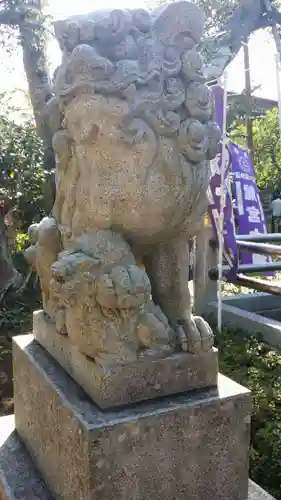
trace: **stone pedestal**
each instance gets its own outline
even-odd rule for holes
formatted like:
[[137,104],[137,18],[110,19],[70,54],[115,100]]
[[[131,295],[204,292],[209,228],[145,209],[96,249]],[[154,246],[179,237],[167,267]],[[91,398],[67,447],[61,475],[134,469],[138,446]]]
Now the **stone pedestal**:
[[[54,500],[54,498],[47,489],[39,473],[36,469],[29,456],[15,429],[14,415],[0,417],[0,500]],[[248,500],[275,500],[272,496],[268,494],[253,482],[249,480],[249,489]]]
[[175,395],[113,411],[103,411],[90,401],[84,392],[31,336],[17,337],[14,342],[14,376],[16,427],[36,466],[56,500],[156,500],[201,500],[210,497],[214,500],[248,500],[248,453],[251,405],[249,391],[219,375],[218,388],[190,392],[180,395]]
[[35,311],[33,318],[33,329],[34,337],[85,391],[99,407],[105,409],[122,406],[172,394],[185,392],[189,390],[216,387],[218,374],[218,354],[216,349],[194,355],[189,353],[180,352],[160,359],[152,359],[148,357],[140,361],[126,365],[121,365],[108,368],[103,368],[99,366],[80,352],[78,348],[71,343],[68,336],[62,335],[57,332],[54,325],[42,311]]

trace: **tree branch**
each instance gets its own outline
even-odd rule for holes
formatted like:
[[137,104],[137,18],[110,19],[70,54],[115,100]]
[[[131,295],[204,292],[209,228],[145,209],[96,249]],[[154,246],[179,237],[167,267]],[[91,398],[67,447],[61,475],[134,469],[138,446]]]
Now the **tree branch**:
[[255,31],[269,27],[273,26],[272,25],[272,21],[273,20],[269,19],[268,15],[263,15],[259,20],[255,28]]
[[207,69],[207,78],[218,78],[222,74],[224,70],[233,59],[237,55],[243,44],[250,36],[253,33],[259,29],[270,27],[275,23],[281,25],[281,13],[277,9],[272,7],[269,13],[263,0],[242,0],[226,24],[222,32],[215,37],[205,41],[206,52],[211,54],[211,59],[208,64]]
[[24,21],[24,15],[10,10],[2,10],[0,13],[0,25],[5,25],[17,27],[18,26]]
[[272,18],[273,22],[275,22],[277,24],[281,25],[281,12],[279,12],[276,8],[272,7]]

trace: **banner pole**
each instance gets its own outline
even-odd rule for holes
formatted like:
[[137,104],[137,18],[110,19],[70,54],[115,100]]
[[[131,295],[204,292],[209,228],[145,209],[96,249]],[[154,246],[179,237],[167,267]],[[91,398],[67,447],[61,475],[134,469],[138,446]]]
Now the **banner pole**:
[[223,100],[223,112],[222,135],[221,179],[220,192],[220,204],[219,227],[218,241],[219,245],[218,258],[218,288],[217,292],[218,306],[218,315],[217,319],[218,327],[218,331],[221,332],[222,328],[222,294],[223,272],[223,260],[224,238],[224,218],[225,196],[225,185],[226,181],[225,176],[226,152],[226,148],[227,138],[226,133],[227,103],[227,86],[228,74],[225,70],[223,77],[223,87],[224,91]]
[[281,97],[280,78],[280,54],[279,52],[275,54],[276,73],[277,93],[278,99],[279,119],[279,125],[280,143],[281,141]]

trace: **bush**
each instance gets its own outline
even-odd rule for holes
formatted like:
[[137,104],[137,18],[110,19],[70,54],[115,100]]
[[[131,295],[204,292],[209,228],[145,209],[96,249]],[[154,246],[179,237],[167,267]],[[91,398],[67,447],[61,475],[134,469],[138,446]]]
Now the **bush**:
[[[15,268],[19,270],[24,277],[28,272],[28,266],[23,256],[23,251],[28,244],[27,231],[29,225],[34,221],[38,221],[45,215],[46,197],[46,192],[45,188],[52,173],[44,169],[44,150],[42,142],[38,137],[33,122],[24,122],[19,124],[0,114],[0,130],[1,134],[0,149],[0,217],[4,217],[7,239],[12,255]],[[26,328],[27,322],[30,326],[31,310],[38,306],[40,294],[38,285],[34,277],[24,289],[23,294],[15,294],[13,288],[4,298],[0,296],[1,301],[0,312],[0,329],[6,333],[17,331],[21,331]]]
[[234,380],[252,391],[253,408],[251,434],[250,471],[251,478],[274,496],[277,500],[281,500],[281,353],[277,350],[269,347],[255,338],[249,338],[239,331],[225,331],[221,333],[216,333],[216,342],[220,355],[220,371]]
[[39,220],[44,214],[45,195],[44,188],[47,178],[52,174],[44,169],[44,153],[42,141],[38,138],[34,124],[30,122],[18,124],[0,115],[0,131],[1,135],[0,148],[0,202],[5,208],[3,213],[15,213],[17,221],[22,229],[22,233],[26,232],[28,226],[35,220]]

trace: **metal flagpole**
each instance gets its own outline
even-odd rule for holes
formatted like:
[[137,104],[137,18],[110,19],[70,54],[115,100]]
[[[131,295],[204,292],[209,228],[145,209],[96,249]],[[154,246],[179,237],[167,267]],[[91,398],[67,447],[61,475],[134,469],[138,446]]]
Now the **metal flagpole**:
[[280,54],[279,52],[275,54],[276,72],[277,92],[278,99],[279,119],[279,125],[280,143],[281,141],[281,97],[280,78]]
[[[275,54],[276,74],[277,90],[278,102],[279,116],[280,142],[281,140],[281,98],[280,77],[280,73],[281,45],[281,41],[278,29],[276,23],[272,18],[272,32],[276,47],[277,53]],[[272,15],[272,5],[270,0],[264,0],[265,7],[269,15]]]
[[[276,24],[272,18],[272,31],[272,32],[276,47],[277,53],[275,54],[276,72],[277,91],[278,99],[279,116],[280,134],[280,142],[281,140],[281,100],[280,77],[280,69],[281,47],[281,42],[279,32]],[[270,17],[271,16],[272,17],[272,5],[270,0],[264,0],[265,7]]]
[[220,202],[219,230],[218,239],[219,246],[218,257],[218,288],[217,292],[218,306],[218,316],[217,320],[218,324],[218,330],[221,331],[222,327],[222,294],[223,272],[223,259],[224,237],[224,218],[225,196],[225,186],[226,182],[225,175],[225,169],[227,154],[226,145],[227,141],[226,132],[227,104],[227,86],[228,74],[225,70],[223,77],[223,86],[224,90],[223,103],[223,113],[222,136],[222,145],[221,168]]

